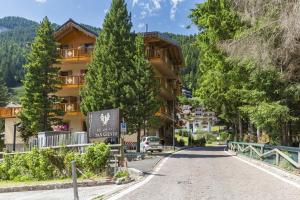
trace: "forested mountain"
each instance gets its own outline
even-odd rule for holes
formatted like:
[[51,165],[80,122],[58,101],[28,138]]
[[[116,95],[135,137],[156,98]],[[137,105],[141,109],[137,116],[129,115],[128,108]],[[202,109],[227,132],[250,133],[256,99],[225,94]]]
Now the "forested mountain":
[[[28,50],[28,43],[32,42],[35,35],[35,31],[39,23],[24,18],[18,17],[5,17],[0,19],[0,68],[3,72],[5,82],[6,82],[9,87],[15,87],[21,85],[21,81],[24,74],[22,66],[25,62],[25,55]],[[170,33],[167,33],[171,38],[177,41],[181,44],[186,65],[186,66],[182,71],[182,78],[185,86],[194,89],[196,85],[196,78],[198,62],[199,52],[197,48],[194,48],[195,36],[190,36],[178,35]],[[89,25],[81,24],[91,30],[99,33],[100,29]],[[60,25],[52,24],[55,29]]]
[[199,75],[198,71],[199,61],[199,47],[198,49],[195,43],[196,41],[196,35],[192,35],[188,36],[169,33],[167,33],[170,37],[176,41],[178,41],[181,46],[183,55],[185,62],[185,66],[182,70],[181,73],[184,86],[188,87],[188,88],[193,90],[196,88],[198,75]]

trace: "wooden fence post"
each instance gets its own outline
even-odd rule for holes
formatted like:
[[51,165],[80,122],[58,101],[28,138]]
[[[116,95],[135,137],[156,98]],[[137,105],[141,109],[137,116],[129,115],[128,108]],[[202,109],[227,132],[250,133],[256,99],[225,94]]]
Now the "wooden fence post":
[[251,147],[251,144],[250,147],[250,158],[254,157],[253,156],[253,151]]
[[74,196],[74,200],[79,200],[78,192],[77,181],[76,165],[76,161],[72,161],[71,164],[72,162],[72,172],[73,186]]

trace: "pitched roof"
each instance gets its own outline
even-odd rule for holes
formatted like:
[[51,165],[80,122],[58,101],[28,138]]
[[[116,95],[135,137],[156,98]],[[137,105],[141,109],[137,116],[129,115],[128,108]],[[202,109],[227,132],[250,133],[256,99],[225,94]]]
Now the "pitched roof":
[[98,37],[98,34],[95,32],[76,22],[72,19],[70,18],[69,20],[64,23],[64,24],[57,28],[57,29],[54,34],[54,36],[57,40],[58,39],[63,35],[64,35],[63,33],[68,31],[70,27],[71,27],[75,28],[82,32],[91,37],[96,38]]

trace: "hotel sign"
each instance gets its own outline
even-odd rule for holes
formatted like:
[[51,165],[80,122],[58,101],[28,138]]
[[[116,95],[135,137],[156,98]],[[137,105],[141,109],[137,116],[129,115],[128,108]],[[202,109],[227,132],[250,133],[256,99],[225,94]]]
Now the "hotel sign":
[[105,110],[94,112],[89,112],[87,116],[88,122],[89,138],[100,138],[115,137],[119,137],[120,131],[120,113],[119,109],[111,109],[109,110]]

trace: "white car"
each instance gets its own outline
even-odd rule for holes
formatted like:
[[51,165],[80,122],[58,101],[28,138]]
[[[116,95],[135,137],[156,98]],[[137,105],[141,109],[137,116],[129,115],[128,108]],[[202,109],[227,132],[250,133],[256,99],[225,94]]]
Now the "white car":
[[156,136],[146,136],[148,137],[143,137],[140,144],[141,151],[144,152],[151,151],[151,152],[155,151],[162,152],[163,148],[161,144],[160,143],[160,138]]

